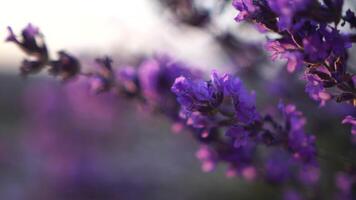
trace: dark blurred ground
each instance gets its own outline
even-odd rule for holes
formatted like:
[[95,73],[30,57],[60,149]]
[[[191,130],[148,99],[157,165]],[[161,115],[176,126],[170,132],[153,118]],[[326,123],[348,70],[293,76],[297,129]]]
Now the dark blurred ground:
[[[54,81],[48,80],[44,77],[30,77],[27,81],[16,75],[10,75],[2,74],[0,78],[0,189],[1,199],[133,199],[272,199],[276,199],[280,196],[279,188],[269,184],[259,183],[248,183],[237,178],[230,179],[225,177],[224,172],[226,166],[221,166],[215,171],[211,173],[205,173],[200,170],[200,162],[194,157],[198,146],[190,137],[188,133],[172,134],[169,122],[161,116],[152,117],[148,113],[140,112],[135,103],[120,100],[112,109],[117,111],[113,123],[102,126],[94,124],[71,124],[73,110],[62,109],[61,104],[62,85]],[[344,164],[355,157],[351,154],[348,133],[349,127],[340,125],[340,121],[347,108],[332,105],[328,108],[319,109],[300,89],[287,95],[291,100],[297,96],[301,96],[297,104],[308,118],[308,131],[317,134],[322,170],[322,190],[326,194],[331,193],[333,185],[333,173],[343,168]],[[41,100],[41,90],[31,93],[31,91],[47,85],[56,93],[55,105],[60,106],[50,113],[50,119],[58,120],[52,128],[59,124],[56,130],[51,130],[46,136],[51,137],[52,131],[55,136],[49,148],[43,144],[43,134],[36,131],[31,124],[37,121],[30,117],[36,116],[36,109],[46,105],[46,99]],[[277,103],[273,95],[260,95],[258,101],[266,104]],[[29,113],[28,97],[35,102]],[[97,115],[89,111],[86,115]],[[258,84],[252,84],[259,90]],[[63,95],[63,104],[67,98]],[[93,131],[87,127],[94,127]]]
[[[93,170],[82,166],[74,170],[63,170],[58,177],[58,172],[45,171],[47,166],[50,158],[65,162],[63,165],[73,165],[67,158],[79,152],[61,152],[60,154],[43,149],[27,141],[37,140],[38,132],[30,133],[26,128],[31,120],[26,118],[30,115],[24,105],[24,99],[23,95],[26,88],[34,84],[38,86],[45,84],[53,85],[54,91],[61,87],[52,82],[39,78],[24,80],[15,75],[0,75],[0,172],[1,176],[0,185],[0,199],[16,200],[22,199],[178,199],[260,199],[261,195],[268,199],[275,199],[278,194],[273,187],[260,183],[247,183],[236,178],[232,179],[227,179],[224,174],[224,165],[212,173],[203,173],[200,169],[200,163],[194,156],[197,146],[187,133],[183,133],[176,135],[171,133],[168,121],[161,117],[151,117],[138,112],[133,103],[122,102],[118,119],[112,127],[112,133],[108,133],[106,128],[99,136],[88,133],[88,137],[75,139],[67,133],[55,133],[69,145],[63,145],[63,149],[77,146],[87,148],[85,144],[89,139],[91,147],[88,152],[83,151],[78,158],[85,158],[89,156],[89,160],[82,164],[96,164]],[[37,94],[33,94],[33,98],[37,98]],[[79,133],[84,137],[86,133]],[[84,174],[78,176],[79,171]]]

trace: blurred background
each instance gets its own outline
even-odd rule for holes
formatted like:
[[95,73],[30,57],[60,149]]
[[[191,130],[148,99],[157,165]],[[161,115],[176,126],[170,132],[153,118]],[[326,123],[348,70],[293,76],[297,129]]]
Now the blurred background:
[[[224,172],[227,166],[220,166],[212,173],[203,173],[195,156],[198,145],[185,133],[173,134],[168,120],[160,116],[153,117],[143,111],[133,102],[122,101],[109,94],[96,96],[86,91],[81,81],[67,85],[63,85],[43,74],[23,80],[18,74],[18,67],[24,55],[15,45],[0,41],[0,198],[10,200],[33,199],[174,199],[275,199],[279,197],[281,187],[257,182],[247,182],[238,178],[226,178]],[[12,0],[2,4],[0,11],[0,39],[7,36],[6,26],[11,25],[17,33],[30,22],[41,29],[52,55],[63,48],[79,58],[84,64],[84,68],[90,70],[93,58],[105,55],[112,55],[115,67],[139,63],[140,59],[158,53],[164,53],[192,64],[207,73],[212,69],[237,74],[245,81],[250,89],[256,91],[259,108],[268,110],[268,105],[276,105],[280,98],[295,103],[308,117],[308,131],[317,135],[322,167],[322,189],[327,195],[334,185],[333,173],[341,169],[350,158],[355,160],[349,140],[349,127],[340,125],[343,116],[351,112],[351,107],[331,104],[321,109],[307,97],[300,74],[287,74],[282,62],[270,62],[260,43],[267,38],[248,24],[237,24],[233,19],[236,14],[229,1],[217,0],[196,0],[193,6],[187,3],[191,0],[138,0],[122,1],[106,0],[98,1],[70,0],[55,1],[37,0]],[[355,66],[356,61],[354,56],[350,60],[350,66]],[[355,8],[355,3],[348,1],[347,6]],[[350,55],[356,55],[353,47]]]

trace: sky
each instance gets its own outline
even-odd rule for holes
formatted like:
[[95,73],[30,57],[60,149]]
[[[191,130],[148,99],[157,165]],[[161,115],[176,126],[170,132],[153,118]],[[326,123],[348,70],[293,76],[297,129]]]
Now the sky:
[[[166,52],[173,53],[178,57],[193,61],[200,60],[200,65],[208,65],[212,67],[223,64],[212,55],[217,54],[219,50],[212,44],[212,40],[209,35],[199,30],[191,31],[183,31],[176,28],[161,16],[157,14],[157,9],[151,0],[102,0],[98,1],[88,0],[63,0],[59,1],[47,0],[10,0],[0,7],[0,71],[15,72],[14,66],[18,65],[25,56],[12,44],[6,43],[1,39],[7,36],[7,26],[11,25],[15,32],[19,33],[21,29],[29,23],[39,27],[41,32],[45,34],[45,39],[49,47],[52,54],[57,51],[63,49],[68,50],[76,55],[82,52],[99,52],[103,54],[110,54],[119,48],[123,51],[130,53],[137,52]],[[229,17],[233,22],[233,14]]]

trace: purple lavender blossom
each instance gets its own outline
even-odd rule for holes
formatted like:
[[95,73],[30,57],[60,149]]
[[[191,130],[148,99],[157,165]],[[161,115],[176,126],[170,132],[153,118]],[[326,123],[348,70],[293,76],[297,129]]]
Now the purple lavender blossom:
[[110,90],[112,88],[115,81],[114,78],[114,72],[112,68],[112,59],[108,57],[104,57],[102,58],[97,58],[95,61],[97,65],[98,70],[94,73],[89,75],[90,77],[90,82],[89,80],[91,90],[96,93],[98,93]]
[[320,169],[318,165],[314,164],[306,164],[299,169],[299,174],[298,174],[300,182],[308,186],[314,186],[318,184],[320,177]]
[[347,22],[349,23],[351,28],[356,28],[356,17],[354,12],[349,9],[346,11],[346,14],[344,18],[343,19]]
[[238,148],[247,145],[247,144],[249,140],[249,134],[243,127],[239,126],[232,126],[234,127],[230,127],[226,132],[226,136],[234,138],[234,147]]
[[[292,179],[297,180],[304,185],[315,184],[319,179],[319,168],[316,158],[317,154],[315,144],[315,137],[304,132],[304,128],[306,121],[301,112],[297,110],[295,106],[291,104],[286,105],[281,103],[279,107],[283,115],[284,124],[280,125],[271,117],[262,119],[256,108],[254,95],[247,91],[242,84],[241,80],[230,75],[226,74],[219,76],[216,71],[213,71],[210,81],[192,80],[182,76],[177,78],[171,90],[177,95],[177,99],[182,108],[183,116],[187,121],[187,125],[198,130],[203,130],[203,137],[207,133],[211,139],[206,141],[212,144],[217,143],[215,148],[211,148],[209,155],[213,154],[215,159],[201,159],[203,163],[203,167],[206,171],[210,171],[220,160],[228,163],[229,169],[226,176],[242,175],[251,180],[255,178],[257,173],[247,169],[256,169],[255,163],[257,146],[266,145],[270,147],[286,147],[276,153],[271,149],[266,152],[267,158],[263,157],[262,161],[265,165],[265,176],[267,180],[276,183],[280,183]],[[212,100],[211,95],[218,91],[222,93],[222,101],[216,106],[211,108],[210,112],[202,112],[197,109],[204,101],[200,102],[197,100]],[[225,132],[224,136],[227,137],[227,142],[220,141],[216,131],[210,131],[221,129]],[[224,113],[223,108],[231,104],[235,111],[232,115]],[[265,138],[268,133],[271,142],[265,142]],[[271,123],[274,129],[269,129],[267,124]],[[208,88],[210,83],[212,88]],[[223,128],[223,124],[228,128]]]
[[290,161],[288,155],[287,156],[285,152],[281,152],[277,151],[279,152],[273,152],[270,157],[267,161],[265,165],[266,175],[266,179],[271,182],[274,183],[280,183],[284,182],[290,178],[291,174],[291,169],[293,162]]
[[172,87],[172,91],[177,95],[177,101],[181,104],[183,109],[192,112],[197,111],[205,113],[209,112],[213,112],[222,102],[224,93],[224,90],[220,79],[216,79],[215,75],[213,75],[215,79],[214,81],[208,82],[200,80],[190,80],[183,76],[178,77],[175,81]]
[[[278,34],[280,38],[268,41],[266,49],[272,53],[272,60],[279,58],[288,60],[287,68],[290,73],[303,66],[307,68],[305,71],[307,83],[306,90],[310,97],[315,100],[320,102],[321,107],[328,100],[332,98],[339,102],[346,102],[353,103],[356,96],[355,91],[355,84],[351,81],[353,74],[347,71],[348,50],[356,40],[354,34],[344,34],[337,26],[342,18],[345,22],[349,22],[351,27],[353,27],[355,16],[351,10],[346,11],[346,16],[342,17],[343,0],[327,0],[323,1],[301,0],[296,1],[278,0],[260,0],[258,1],[234,1],[233,5],[239,12],[239,16],[237,22],[243,20],[252,22],[257,25],[267,27],[267,29]],[[339,93],[335,95],[324,88],[335,88]]]
[[201,167],[203,172],[208,172],[212,171],[215,167],[217,160],[217,156],[214,150],[212,150],[209,146],[203,145],[202,145],[196,153],[196,157],[202,162],[202,166]]
[[268,41],[266,45],[266,49],[271,53],[271,58],[273,61],[277,59],[278,58],[286,59],[287,61],[287,68],[288,72],[293,72],[296,70],[301,68],[304,64],[302,60],[303,56],[303,55],[299,50],[298,52],[298,48],[292,40],[278,39],[280,40],[272,40]]
[[338,190],[335,196],[335,199],[338,200],[350,200],[354,199],[355,195],[354,193],[353,195],[353,188],[356,183],[356,177],[354,173],[344,172],[338,172],[336,175],[335,179],[335,183],[336,187]]
[[[327,100],[331,99],[331,95],[328,93],[327,92],[324,87],[323,81],[318,75],[314,74],[306,73],[305,76],[306,81],[307,79],[307,83],[305,89],[305,90],[314,101],[320,102],[319,106],[324,106]],[[321,69],[324,67],[318,67]]]
[[235,19],[236,21],[240,21],[244,20],[254,13],[258,8],[253,4],[253,0],[234,0],[233,3],[232,3],[235,8],[240,11],[238,15],[237,15]]
[[285,129],[289,132],[288,135],[288,146],[293,153],[294,158],[303,162],[310,163],[316,163],[316,153],[317,155],[315,144],[316,139],[315,136],[304,133],[304,128],[306,120],[300,111],[296,110],[296,106],[291,104],[287,105],[280,103],[279,108],[283,114],[286,121]]
[[75,77],[80,73],[80,64],[78,60],[76,58],[69,54],[63,51],[61,51],[57,53],[59,57],[58,60],[51,61],[51,68],[49,69],[49,73],[54,76],[56,76],[65,81]]
[[317,62],[321,62],[327,58],[329,50],[328,52],[329,47],[328,44],[323,41],[323,37],[321,33],[317,31],[316,31],[305,37],[303,39],[303,45],[306,56],[307,54],[307,59],[308,61],[313,63]]
[[39,28],[32,25],[33,24],[28,24],[27,27],[22,30],[22,36],[20,40],[17,37],[14,33],[11,27],[8,27],[9,35],[6,39],[6,41],[15,43],[17,45],[26,53],[30,55],[45,57],[49,56],[48,55],[47,48],[40,33]]
[[[106,91],[114,85],[121,95],[121,89],[138,99],[145,106],[170,118],[173,122],[178,123],[184,121],[187,129],[202,146],[196,155],[203,163],[202,170],[207,171],[213,170],[218,163],[226,163],[228,167],[228,174],[237,174],[252,180],[258,175],[272,182],[277,183],[293,180],[303,185],[314,184],[319,180],[319,167],[317,163],[317,153],[315,143],[315,136],[304,133],[306,120],[301,112],[297,110],[295,105],[280,103],[279,108],[282,115],[281,119],[273,115],[264,115],[256,110],[255,93],[247,90],[240,79],[231,75],[225,74],[221,76],[214,70],[211,74],[211,80],[204,81],[184,64],[163,56],[158,56],[144,61],[137,69],[131,68],[124,68],[116,77],[112,68],[110,59],[98,59],[99,71],[88,76],[91,88],[97,91]],[[308,41],[305,45],[302,38],[293,37],[277,41],[271,44],[271,48],[275,50],[273,56],[280,56],[288,59],[288,65],[291,71],[296,70],[305,57],[305,52],[309,52],[315,60],[324,59],[324,51],[319,56],[313,47],[325,45],[332,56],[340,56],[336,60],[341,60],[346,51],[338,47],[331,47],[320,43],[330,35],[329,41],[342,41],[332,38],[340,36],[339,32],[317,32],[312,25],[311,31],[302,31],[298,34],[309,36],[315,36],[315,43]],[[48,62],[52,74],[65,80],[76,77],[80,73],[80,63],[76,58],[62,51],[57,61]],[[255,12],[268,8],[266,1],[236,1],[236,6],[242,8],[251,19],[256,20],[262,16]],[[324,90],[326,74],[328,79],[332,77],[339,78],[334,73],[325,73],[319,68],[315,71],[310,70],[308,75],[313,74],[318,83],[311,88],[311,93],[320,95],[320,91]],[[247,7],[256,5],[256,10]],[[259,155],[261,149],[265,151]],[[319,36],[326,37],[321,40]],[[78,100],[75,96],[73,100]],[[260,171],[261,167],[265,167]]]
[[134,95],[139,92],[140,88],[139,89],[139,84],[137,72],[134,67],[130,66],[126,66],[119,70],[117,74],[116,73],[116,78],[121,84],[124,89],[125,93],[129,94],[130,95]]
[[284,30],[290,28],[295,15],[299,12],[301,12],[305,10],[310,6],[311,2],[311,0],[268,0],[268,4],[272,11],[276,13],[279,16],[278,21],[278,26],[280,30]]
[[174,95],[171,91],[171,87],[173,84],[176,78],[182,75],[192,78],[201,76],[197,72],[190,70],[186,64],[174,60],[168,56],[163,55],[159,55],[152,58],[147,59],[141,63],[137,70],[137,75],[140,92],[140,95],[144,98],[145,104],[153,110],[158,110],[164,113],[171,118],[175,120],[179,119],[179,106]]
[[347,116],[346,116],[344,120],[341,122],[344,124],[350,124],[352,126],[351,131],[352,143],[356,144],[356,118],[353,117],[349,115]]
[[27,76],[28,74],[32,74],[40,72],[45,66],[48,61],[48,51],[43,39],[39,31],[39,29],[31,24],[28,24],[27,27],[22,30],[22,37],[19,39],[14,33],[11,27],[8,27],[9,34],[5,41],[9,42],[13,42],[22,50],[27,54],[34,57],[30,59],[24,59],[20,68],[21,75]]
[[230,76],[226,76],[224,83],[225,87],[225,91],[226,95],[231,97],[233,101],[234,105],[236,118],[240,121],[244,123],[249,124],[259,120],[260,116],[257,112],[255,102],[255,93],[253,92],[248,92],[246,88],[245,88],[240,79],[233,77],[229,75]]
[[246,21],[252,21],[256,23],[257,29],[261,31],[261,32],[265,32],[270,29],[275,30],[277,29],[276,21],[277,23],[276,17],[272,10],[269,7],[267,0],[257,0],[259,1],[251,0],[234,0],[232,4],[239,12],[235,19],[238,22],[245,20]]

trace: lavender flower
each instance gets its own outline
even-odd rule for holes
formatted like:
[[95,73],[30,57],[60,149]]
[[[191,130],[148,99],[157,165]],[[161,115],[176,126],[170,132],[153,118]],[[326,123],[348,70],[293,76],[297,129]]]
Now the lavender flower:
[[222,103],[224,92],[224,90],[220,79],[214,75],[214,80],[210,82],[190,80],[182,76],[178,77],[175,81],[172,87],[172,91],[177,95],[177,101],[181,104],[183,109],[192,112],[197,111],[205,113],[212,112]]
[[[172,87],[172,91],[177,95],[177,99],[180,105],[188,126],[198,130],[203,130],[203,137],[207,132],[210,139],[201,141],[210,147],[208,152],[205,146],[198,155],[202,162],[202,168],[206,171],[210,171],[220,162],[227,162],[229,167],[227,174],[228,176],[241,175],[250,179],[254,179],[257,173],[247,169],[258,169],[256,162],[263,162],[266,170],[261,174],[268,180],[275,183],[281,183],[291,179],[296,180],[305,185],[312,183],[315,184],[319,178],[319,169],[316,158],[317,154],[315,144],[315,137],[307,134],[304,131],[305,119],[300,111],[296,110],[295,106],[290,104],[286,105],[281,103],[279,106],[280,110],[283,115],[284,123],[281,124],[275,121],[275,117],[261,117],[261,114],[257,112],[254,99],[254,95],[247,91],[239,79],[227,74],[220,76],[213,70],[210,81],[194,80],[182,76],[177,78]],[[256,161],[256,152],[259,146],[265,146],[271,147],[261,161]],[[216,94],[222,95],[217,104],[210,103],[215,101]],[[233,113],[226,113],[225,109],[231,107],[235,109]],[[219,131],[224,132],[225,139],[220,140]],[[286,147],[277,151],[273,147]],[[210,109],[201,109],[201,105],[205,108]]]
[[49,72],[51,75],[59,77],[60,79],[65,81],[66,80],[73,78],[79,74],[80,70],[80,65],[77,59],[71,55],[63,51],[59,51],[58,54],[59,58],[56,60],[50,62],[50,66]]
[[214,169],[217,162],[217,156],[214,150],[213,150],[209,147],[210,146],[202,145],[196,153],[196,157],[202,162],[202,171],[207,172],[209,172],[213,170]]
[[[98,93],[107,92],[113,90],[116,94],[138,100],[140,104],[152,111],[166,115],[176,125],[182,126],[191,133],[194,139],[201,145],[196,155],[202,163],[202,171],[212,171],[217,165],[222,163],[228,165],[227,176],[241,176],[248,180],[254,180],[258,178],[278,184],[292,182],[311,188],[318,183],[320,176],[320,171],[317,159],[316,137],[304,131],[306,120],[302,113],[296,109],[295,105],[282,103],[278,105],[279,112],[264,113],[257,110],[254,92],[248,91],[240,79],[228,74],[219,75],[215,70],[208,81],[201,79],[201,74],[189,69],[188,65],[178,62],[167,56],[156,56],[146,59],[136,67],[125,67],[116,73],[112,67],[112,60],[107,57],[95,60],[98,65],[95,72],[86,74],[82,73],[78,59],[68,53],[60,52],[58,60],[45,62],[53,75],[65,80],[71,79],[81,74],[92,91]],[[282,1],[275,2],[265,1],[243,1],[235,0],[233,4],[241,10],[241,18],[251,20],[263,24],[271,30],[278,31],[281,38],[269,41],[267,47],[272,53],[273,58],[281,57],[288,60],[288,71],[294,71],[306,64],[308,68],[305,73],[307,84],[306,90],[312,98],[324,105],[327,100],[334,98],[338,101],[354,101],[354,76],[346,71],[347,49],[350,44],[346,36],[342,34],[335,28],[331,28],[323,22],[308,15],[301,4],[296,3],[297,8],[290,8],[288,2]],[[300,199],[302,195],[295,192],[286,195],[286,199]],[[326,90],[331,87],[336,87],[340,89],[339,93],[333,94]],[[342,122],[354,125],[354,120],[350,115]],[[339,6],[337,0],[323,7],[329,9],[331,4]],[[28,66],[34,65],[41,60],[36,59],[33,63],[27,62]],[[68,98],[76,101],[83,101],[77,99],[76,95]],[[272,5],[278,7],[286,10],[271,9]],[[37,35],[36,30],[31,30],[32,35]],[[312,7],[320,5],[312,3]],[[305,20],[299,20],[302,15]],[[81,112],[90,108],[86,107]],[[279,31],[276,27],[284,30]],[[33,69],[37,67],[27,67]]]
[[[355,34],[342,32],[338,26],[339,22],[343,20],[342,26],[349,22],[350,27],[354,29],[356,18],[354,12],[348,9],[344,17],[342,13],[343,0],[326,0],[322,1],[302,0],[297,1],[277,0],[258,0],[256,1],[238,1],[234,1],[233,5],[239,11],[238,22],[243,20],[251,22],[259,26],[265,27],[270,31],[277,33],[279,38],[267,41],[266,49],[272,54],[272,60],[278,58],[287,60],[287,71],[292,72],[305,66],[304,77],[306,81],[306,86],[305,90],[312,99],[319,102],[319,106],[325,106],[326,102],[332,99],[338,102],[344,102],[356,105],[356,86],[354,80],[355,75],[348,70],[348,50],[355,41]],[[295,141],[309,141],[313,143],[312,138],[308,139],[301,133],[297,132],[293,134]],[[303,152],[304,156],[309,157],[308,155],[313,153],[308,150]],[[267,141],[271,141],[271,134],[266,134]],[[343,123],[352,123],[348,117]],[[299,144],[293,147],[301,150]]]
[[252,0],[235,0],[233,1],[233,5],[237,10],[241,11],[239,13],[235,19],[237,21],[241,21],[246,19],[255,12],[259,8],[254,5]]
[[114,76],[114,72],[112,68],[112,59],[108,57],[102,57],[104,58],[99,58],[95,59],[96,64],[98,69],[95,73],[89,74],[90,78],[90,89],[96,93],[99,93],[110,90],[112,88],[115,81]]
[[320,106],[324,106],[327,100],[331,99],[331,95],[325,91],[323,80],[316,74],[305,73],[305,79],[307,79],[307,83],[305,89],[305,90],[313,100],[320,102]]
[[277,14],[278,17],[279,15],[278,22],[278,26],[280,30],[284,30],[290,28],[295,15],[299,12],[302,12],[307,9],[310,5],[312,1],[308,0],[268,0],[268,4],[272,11]]
[[29,74],[37,73],[41,71],[45,66],[48,61],[48,51],[46,45],[42,36],[39,31],[39,29],[31,24],[28,24],[27,27],[22,30],[22,37],[19,39],[14,33],[11,27],[8,27],[9,35],[5,41],[14,43],[22,50],[27,54],[34,57],[30,59],[24,59],[20,68],[21,75],[27,76]]
[[353,117],[349,115],[350,116],[346,116],[344,120],[341,122],[344,124],[350,124],[352,127],[351,131],[351,135],[352,139],[351,139],[354,144],[356,144],[356,118]]
[[349,9],[346,11],[346,15],[342,18],[346,21],[344,22],[348,22],[351,28],[356,28],[356,17],[354,12]]
[[285,152],[284,152],[277,151],[272,153],[270,157],[267,161],[265,165],[266,174],[266,178],[269,182],[276,183],[282,183],[289,179],[291,175],[291,172],[293,163]]
[[297,48],[292,40],[278,39],[280,40],[272,40],[268,41],[266,45],[266,49],[271,53],[271,58],[273,61],[277,59],[278,58],[286,59],[287,61],[287,68],[288,72],[293,72],[298,69],[300,69],[303,65],[304,64],[301,59],[304,55],[299,51],[298,50],[298,46]]
[[139,93],[140,88],[139,87],[139,82],[137,72],[135,68],[131,66],[125,66],[127,67],[123,67],[116,75],[116,79],[120,82],[122,87],[126,94],[130,96],[134,96]]
[[240,121],[244,123],[249,124],[259,120],[259,115],[256,110],[255,100],[255,96],[254,92],[248,92],[241,82],[241,80],[235,77],[230,76],[226,76],[225,80],[224,82],[226,95],[231,97],[233,101],[234,105],[236,118]]
[[27,27],[22,30],[22,36],[20,40],[17,38],[13,31],[11,27],[8,27],[9,35],[6,39],[7,42],[12,42],[19,46],[25,53],[38,57],[44,57],[41,59],[43,59],[47,58],[48,54],[47,48],[45,44],[42,36],[40,33],[39,28],[32,25],[33,24],[28,24]]
[[238,148],[241,147],[246,146],[249,141],[249,135],[248,131],[245,130],[244,127],[238,126],[232,126],[234,127],[230,127],[226,132],[226,136],[233,138],[234,138],[234,147]]
[[350,200],[354,199],[355,195],[354,193],[353,195],[353,188],[356,183],[356,177],[354,173],[350,172],[338,172],[336,175],[335,179],[335,183],[338,190],[335,196],[335,199],[338,200]]
[[[319,101],[321,106],[325,105],[325,102],[330,99],[334,99],[338,102],[352,102],[356,97],[355,90],[355,86],[351,80],[353,75],[347,71],[347,50],[351,47],[354,40],[352,35],[343,33],[336,27],[330,25],[331,22],[338,24],[342,16],[341,12],[343,4],[343,0],[330,0],[321,2],[308,0],[291,1],[281,0],[236,1],[232,3],[238,11],[239,9],[238,21],[243,20],[249,21],[268,28],[269,30],[279,34],[280,38],[268,41],[266,49],[272,53],[272,60],[278,58],[287,59],[287,68],[290,73],[304,65],[309,69],[306,70],[306,78],[307,84],[306,91],[312,99]],[[354,21],[354,15],[352,11],[348,10],[343,18],[345,22]],[[325,88],[336,88],[338,93],[336,98],[331,98],[334,96]]]
[[306,121],[301,112],[296,109],[295,105],[290,105],[292,104],[286,105],[280,102],[279,108],[283,114],[286,122],[284,129],[289,132],[288,135],[288,144],[289,148],[293,153],[294,158],[303,162],[308,163],[316,163],[316,155],[315,140],[316,140],[315,136],[305,134],[303,129],[305,125]]
[[28,74],[37,73],[49,65],[49,73],[54,76],[58,77],[63,81],[71,79],[75,77],[79,74],[80,70],[80,65],[77,59],[64,51],[58,51],[58,60],[51,60],[49,57],[47,47],[45,43],[42,35],[40,34],[39,29],[31,24],[29,24],[22,32],[22,37],[19,41],[13,32],[12,27],[8,27],[9,35],[5,41],[13,42],[17,45],[26,53],[30,56],[32,56],[31,59],[25,59],[22,64],[20,68],[21,74],[27,76]]

